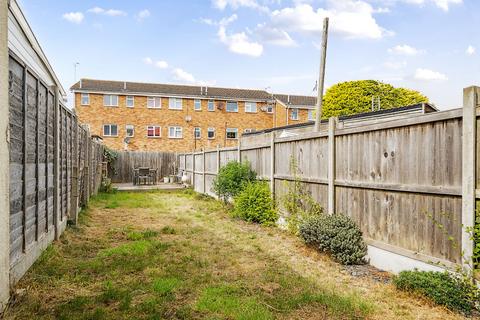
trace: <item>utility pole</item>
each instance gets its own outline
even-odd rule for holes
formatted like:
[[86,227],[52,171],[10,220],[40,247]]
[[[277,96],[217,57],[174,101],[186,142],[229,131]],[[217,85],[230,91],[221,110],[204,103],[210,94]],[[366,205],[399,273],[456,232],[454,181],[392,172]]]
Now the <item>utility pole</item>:
[[323,96],[324,84],[325,73],[326,57],[327,50],[328,30],[329,18],[325,16],[323,24],[323,30],[321,52],[320,65],[318,86],[317,91],[316,117],[314,130],[317,132],[320,130],[320,124],[322,113]]

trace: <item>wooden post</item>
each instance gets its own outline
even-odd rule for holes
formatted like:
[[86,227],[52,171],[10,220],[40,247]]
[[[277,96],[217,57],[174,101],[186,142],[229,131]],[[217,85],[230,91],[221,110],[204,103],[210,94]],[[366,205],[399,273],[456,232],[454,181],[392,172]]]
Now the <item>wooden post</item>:
[[206,182],[205,180],[206,176],[205,171],[206,173],[205,163],[206,165],[205,156],[205,150],[206,149],[202,148],[202,159],[203,163],[202,166],[203,170],[202,170],[203,188],[203,193],[206,193]]
[[238,162],[240,163],[242,162],[241,155],[241,141],[239,138],[238,143],[238,147],[237,151],[238,155]]
[[88,206],[90,195],[90,187],[91,183],[90,178],[90,163],[91,153],[90,142],[91,138],[90,136],[90,132],[88,128],[86,128],[85,141],[84,145],[85,151],[85,158],[84,165],[85,163],[84,169],[85,173],[86,201],[86,205]]
[[[71,219],[75,225],[77,224],[78,216],[79,198],[78,187],[79,189],[78,183],[79,179],[78,178],[78,166],[79,168],[78,161],[78,125],[76,120],[74,125],[72,122],[72,146],[71,150],[73,163],[72,164],[72,179],[71,183],[72,183],[71,191],[72,195],[71,199]],[[77,118],[72,117],[72,121]]]
[[333,118],[329,118],[328,129],[328,214],[335,214],[335,127],[337,122],[337,118],[331,117]]
[[191,178],[193,190],[195,190],[195,150],[193,150],[192,153],[192,180]]
[[275,151],[275,132],[273,131],[271,132],[270,151],[270,167],[271,165],[270,172],[270,186],[272,197],[274,200],[275,198]]
[[22,179],[23,183],[22,188],[23,188],[22,192],[23,196],[22,203],[22,249],[25,253],[26,245],[26,228],[27,192],[27,184],[26,180],[27,178],[26,174],[27,162],[27,140],[28,136],[27,109],[27,67],[25,66],[23,70],[23,102],[22,106],[23,110],[23,146],[23,166]]
[[463,227],[462,232],[462,242],[463,262],[464,270],[468,272],[473,272],[473,252],[474,244],[471,231],[475,224],[475,208],[476,170],[476,136],[477,132],[476,123],[476,108],[479,104],[480,88],[472,86],[464,89],[463,102],[463,117],[462,121],[463,125],[462,160],[462,223]]
[[39,173],[40,169],[40,155],[39,157],[40,147],[39,145],[40,141],[40,128],[39,130],[40,123],[39,118],[40,114],[39,109],[40,108],[39,103],[40,96],[39,91],[40,84],[37,78],[36,84],[36,88],[37,92],[36,97],[36,122],[35,155],[36,153],[35,164],[36,189],[35,198],[35,240],[38,241],[39,235],[39,203],[40,195],[39,197],[40,185]]
[[323,96],[324,84],[325,73],[326,57],[327,49],[328,31],[329,17],[324,18],[323,26],[322,45],[320,65],[318,85],[317,88],[317,96],[316,113],[316,117],[314,129],[317,133],[320,129],[320,124],[322,113]]
[[55,239],[58,240],[60,235],[59,232],[59,191],[60,187],[59,182],[59,128],[60,124],[59,107],[59,90],[56,86],[54,89],[55,94],[54,97],[54,149],[53,147],[54,155],[54,177],[53,181],[54,193],[54,212],[53,217],[54,221]]

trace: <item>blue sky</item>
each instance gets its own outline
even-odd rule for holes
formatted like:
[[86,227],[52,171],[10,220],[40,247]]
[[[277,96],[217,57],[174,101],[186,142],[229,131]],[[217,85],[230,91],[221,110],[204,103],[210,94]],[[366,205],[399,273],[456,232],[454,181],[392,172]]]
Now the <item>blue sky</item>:
[[311,95],[318,75],[320,36],[323,16],[330,16],[330,28],[326,78],[327,87],[338,82],[357,79],[374,79],[424,92],[440,109],[460,107],[462,103],[462,88],[480,83],[480,1],[476,0],[230,0],[123,1],[91,0],[62,1],[58,0],[19,0],[20,4],[50,61],[66,89],[74,83],[74,63],[78,62],[77,77],[116,80],[192,84],[268,89],[276,92]]

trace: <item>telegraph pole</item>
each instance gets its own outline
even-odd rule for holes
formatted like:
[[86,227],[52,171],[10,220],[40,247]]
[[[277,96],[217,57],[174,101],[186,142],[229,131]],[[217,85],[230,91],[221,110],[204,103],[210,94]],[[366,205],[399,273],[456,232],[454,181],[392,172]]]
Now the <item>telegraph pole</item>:
[[314,129],[317,133],[320,129],[320,123],[322,114],[322,110],[324,85],[325,72],[326,58],[327,49],[328,31],[329,18],[325,16],[323,24],[323,30],[321,50],[319,77],[317,92],[316,116],[315,121],[315,125]]

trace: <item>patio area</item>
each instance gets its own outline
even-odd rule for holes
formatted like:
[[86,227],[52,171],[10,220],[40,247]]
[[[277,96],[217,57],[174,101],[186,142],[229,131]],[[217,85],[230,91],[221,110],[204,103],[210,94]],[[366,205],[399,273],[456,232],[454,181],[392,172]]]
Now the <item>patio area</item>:
[[186,187],[185,186],[181,184],[171,183],[159,183],[152,185],[135,185],[132,183],[113,183],[113,187],[119,191],[138,191],[159,190],[176,190],[183,189]]

